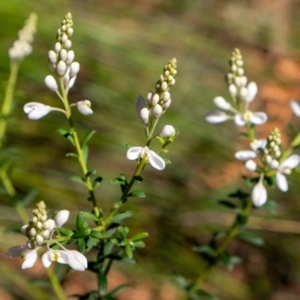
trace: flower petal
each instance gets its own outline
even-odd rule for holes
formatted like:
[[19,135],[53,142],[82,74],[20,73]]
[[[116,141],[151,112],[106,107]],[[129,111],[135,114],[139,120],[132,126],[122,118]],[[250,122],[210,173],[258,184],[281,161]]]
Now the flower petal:
[[259,181],[254,187],[251,195],[253,204],[257,207],[264,205],[267,200],[267,191],[260,179]]
[[55,221],[56,227],[60,227],[67,222],[67,221],[69,217],[70,212],[67,210],[62,210],[58,212],[55,218]]
[[267,145],[267,141],[266,139],[258,140],[255,139],[254,141],[250,143],[251,149],[256,152],[259,150],[261,150],[265,149],[266,145]]
[[77,102],[77,107],[79,112],[84,115],[89,115],[93,113],[93,110],[91,108],[91,102],[88,100],[85,100]]
[[254,124],[259,125],[266,123],[268,118],[266,114],[263,112],[257,112],[253,113],[251,117],[250,122]]
[[209,113],[204,117],[207,122],[212,124],[221,123],[230,119],[230,115],[229,117],[226,113],[219,111],[214,111]]
[[35,250],[30,250],[25,253],[22,254],[25,255],[25,259],[22,265],[22,269],[32,268],[31,267],[33,266],[37,259],[38,255],[37,256],[37,251]]
[[22,245],[16,245],[18,246],[14,246],[8,249],[7,254],[10,257],[21,257],[25,251],[30,250],[26,247],[28,246]]
[[294,114],[298,117],[300,117],[300,104],[294,100],[293,99],[290,103],[290,106]]
[[235,155],[236,159],[246,161],[244,160],[248,160],[256,157],[256,153],[254,151],[250,150],[246,150],[242,151],[239,151],[235,153]]
[[234,116],[234,120],[237,126],[243,126],[247,123],[246,122],[244,118],[241,114],[237,114]]
[[139,158],[140,155],[143,148],[144,147],[130,147],[132,148],[128,149],[127,154],[127,158],[130,160],[134,160],[138,158]]
[[257,86],[255,82],[250,82],[247,87],[248,92],[246,96],[243,99],[248,102],[252,102],[254,99],[256,95],[258,90]]
[[279,189],[284,192],[286,192],[288,189],[288,185],[287,181],[286,176],[282,174],[279,172],[277,172],[276,175],[276,184]]
[[44,253],[41,258],[41,261],[44,267],[46,268],[50,267],[50,266],[52,262],[52,260],[49,254],[49,250],[48,252]]
[[149,161],[150,163],[155,169],[159,170],[163,170],[165,167],[165,161],[157,154],[153,151],[152,150],[148,150],[149,152]]
[[41,104],[43,103],[34,102],[30,102],[26,104],[25,104],[23,109],[26,114],[28,114],[29,119],[33,120],[37,120],[48,114],[51,110],[51,107],[47,105]]
[[295,154],[290,156],[281,163],[279,169],[282,170],[285,168],[289,168],[293,169],[297,167],[299,165],[300,161],[300,156]]
[[68,250],[69,258],[69,259],[68,263],[71,268],[78,271],[84,271],[87,267],[88,265],[87,260],[85,256],[79,252],[75,250]]

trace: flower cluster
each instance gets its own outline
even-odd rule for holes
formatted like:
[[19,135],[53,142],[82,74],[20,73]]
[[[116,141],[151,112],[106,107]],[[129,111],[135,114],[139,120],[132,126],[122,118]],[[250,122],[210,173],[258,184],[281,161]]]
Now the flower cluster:
[[243,59],[239,50],[235,49],[232,54],[230,61],[231,72],[227,76],[228,89],[232,99],[232,104],[228,102],[221,96],[214,98],[214,103],[221,111],[217,110],[217,111],[210,112],[205,116],[205,120],[210,123],[221,123],[232,118],[237,126],[242,126],[254,124],[257,125],[264,124],[267,120],[267,115],[263,112],[253,112],[249,110],[249,105],[254,99],[257,93],[257,86],[255,82],[248,83],[248,79],[244,74],[243,64]]
[[80,64],[74,60],[75,58],[75,52],[71,49],[72,43],[70,39],[74,31],[72,17],[71,13],[68,13],[62,22],[62,24],[57,33],[57,41],[54,46],[54,50],[50,50],[48,54],[48,58],[51,69],[55,71],[58,82],[53,75],[46,76],[45,81],[46,86],[57,94],[64,104],[64,109],[53,107],[37,102],[30,102],[24,105],[24,112],[28,115],[29,119],[36,120],[43,117],[52,111],[59,111],[65,114],[68,118],[71,114],[70,109],[73,106],[77,106],[79,112],[85,115],[92,114],[91,103],[89,100],[85,100],[79,101],[70,105],[69,104],[66,98],[70,88],[74,85],[77,75],[80,69]]
[[[133,147],[128,150],[127,157],[129,160],[142,159],[147,163],[148,161],[155,169],[161,170],[165,168],[165,161],[153,151],[148,148],[150,142],[153,138],[153,133],[159,119],[171,105],[171,95],[169,91],[170,87],[175,84],[175,76],[177,73],[177,62],[176,58],[172,58],[164,68],[163,71],[155,85],[155,92],[149,92],[146,98],[147,100],[141,95],[137,98],[135,105],[137,113],[144,125],[147,138],[147,146],[143,147]],[[172,125],[165,125],[161,130],[157,136],[164,139],[171,139],[176,136],[176,131]]]
[[36,14],[32,13],[26,21],[24,27],[20,30],[18,34],[19,38],[15,41],[13,45],[9,50],[9,57],[13,60],[21,60],[32,52],[32,48],[31,43],[33,42],[35,31],[36,33],[36,26],[37,18]]
[[[271,177],[275,174],[276,185],[281,191],[286,192],[288,189],[288,185],[286,177],[287,175],[291,174],[292,169],[296,168],[300,162],[300,156],[295,154],[294,154],[282,160],[283,156],[281,149],[281,138],[279,130],[275,128],[268,138],[267,140],[255,140],[250,143],[251,150],[238,151],[235,155],[236,159],[245,161],[245,167],[251,171],[257,171],[260,175],[258,183],[254,187],[252,191],[252,200],[255,206],[262,206],[267,200],[267,191],[263,184],[263,180],[265,176]],[[258,165],[254,160],[257,156],[260,160],[261,165]]]
[[[32,268],[37,259],[38,255],[37,251],[42,248],[47,247],[48,251],[44,253],[41,260],[45,268],[48,268],[51,264],[53,260],[63,264],[67,264],[75,270],[84,271],[87,267],[87,261],[86,257],[76,250],[69,250],[65,248],[52,238],[55,228],[61,227],[68,219],[70,211],[64,210],[58,212],[54,220],[47,217],[46,207],[45,203],[42,201],[37,204],[37,208],[32,211],[33,217],[29,222],[29,224],[22,227],[21,231],[28,239],[26,245],[18,245],[10,248],[7,253],[9,257],[19,257],[23,260],[22,269]],[[57,245],[64,250],[55,250],[49,247],[52,245]]]

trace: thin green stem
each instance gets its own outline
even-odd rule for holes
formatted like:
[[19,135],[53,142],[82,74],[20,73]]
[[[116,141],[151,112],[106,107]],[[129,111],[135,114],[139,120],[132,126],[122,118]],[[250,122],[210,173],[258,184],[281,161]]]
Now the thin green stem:
[[56,295],[59,300],[67,300],[67,297],[66,297],[64,292],[61,286],[59,281],[58,281],[57,277],[54,272],[52,266],[48,267],[50,268],[46,268],[47,272],[49,278],[53,289]]

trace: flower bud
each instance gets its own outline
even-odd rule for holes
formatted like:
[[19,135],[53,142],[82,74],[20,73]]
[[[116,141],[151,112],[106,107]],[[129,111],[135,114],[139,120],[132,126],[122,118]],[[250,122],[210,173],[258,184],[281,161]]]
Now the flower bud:
[[57,54],[52,50],[50,50],[48,54],[49,61],[52,63],[56,63],[57,61]]
[[33,226],[29,231],[29,235],[32,237],[36,235],[37,232],[35,228]]
[[154,94],[152,93],[154,92],[149,92],[147,95],[147,101],[149,105],[152,105],[152,98]]
[[72,45],[72,44],[71,40],[67,40],[64,44],[65,49],[70,49]]
[[58,52],[62,49],[62,46],[60,42],[57,42],[54,47],[55,51]]
[[163,93],[163,101],[166,102],[171,98],[170,93],[166,91],[166,92]]
[[151,102],[152,106],[156,106],[154,105],[158,104],[159,100],[159,96],[157,93],[152,96],[152,101]]
[[171,99],[168,100],[168,101],[163,104],[163,106],[162,106],[164,111],[168,109],[170,107],[171,103]]
[[52,75],[48,75],[47,77],[46,75],[45,82],[46,86],[51,90],[55,92],[58,90],[58,86],[56,81],[54,77]]
[[69,50],[71,51],[68,51],[66,61],[66,62],[69,66],[73,61],[75,57],[75,54],[73,50]]
[[139,115],[143,123],[146,125],[148,124],[150,115],[150,112],[148,108],[144,107],[140,112]]
[[258,207],[262,206],[267,200],[267,191],[262,182],[262,179],[259,180],[259,181],[254,187],[252,191],[251,198],[252,196],[252,201],[255,206]]
[[80,64],[77,62],[73,62],[70,66],[70,76],[71,78],[77,75],[80,69]]
[[68,40],[68,36],[65,34],[63,34],[61,38],[62,43],[64,43]]
[[229,110],[231,108],[231,104],[226,101],[223,97],[219,96],[217,97],[215,97],[213,101],[216,106],[221,109],[225,110]]
[[248,89],[245,87],[241,87],[240,92],[239,90],[240,95],[242,98],[246,97],[248,93]]
[[167,138],[175,134],[175,130],[173,126],[169,125],[165,125],[160,132],[159,135],[160,136],[164,138]]
[[44,240],[44,239],[41,235],[37,235],[36,237],[36,241],[38,245],[39,245],[43,244]]
[[230,84],[228,88],[229,92],[232,97],[235,97],[237,94],[237,89],[236,85],[232,84]]
[[56,216],[54,222],[55,220],[56,227],[60,227],[68,220],[70,213],[68,210],[62,210],[58,212]]
[[168,89],[168,85],[166,81],[163,81],[161,85],[161,89],[164,91],[166,91]]
[[158,104],[157,103],[153,109],[153,115],[158,118],[159,117],[162,115],[162,111],[163,111],[161,106]]
[[79,112],[84,115],[89,115],[93,113],[92,109],[91,108],[91,102],[88,100],[85,100],[77,102],[77,107]]
[[63,48],[60,52],[60,59],[64,61],[66,61],[67,57],[67,51],[64,49]]
[[62,76],[66,73],[67,67],[65,62],[61,60],[60,60],[58,64],[57,63],[57,67],[56,69],[58,74]]

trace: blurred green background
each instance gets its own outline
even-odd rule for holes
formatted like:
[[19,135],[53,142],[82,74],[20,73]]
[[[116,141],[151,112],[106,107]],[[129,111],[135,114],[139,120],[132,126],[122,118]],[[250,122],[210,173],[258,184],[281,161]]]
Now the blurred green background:
[[[39,121],[30,121],[23,112],[23,104],[34,101],[56,106],[60,105],[58,98],[44,84],[44,78],[50,73],[47,62],[47,53],[54,47],[56,31],[66,13],[71,11],[74,22],[73,48],[81,69],[75,85],[69,94],[72,102],[89,98],[95,113],[88,117],[74,113],[81,136],[88,129],[96,129],[97,133],[90,142],[90,166],[95,167],[104,180],[96,195],[101,206],[107,212],[120,195],[119,187],[109,182],[121,172],[131,177],[135,164],[126,159],[125,142],[141,146],[144,142],[143,127],[135,111],[134,105],[137,95],[151,91],[164,66],[171,58],[176,57],[178,62],[178,73],[175,86],[171,90],[172,104],[157,128],[169,123],[181,132],[166,156],[173,162],[162,172],[147,167],[143,175],[144,181],[140,187],[148,196],[143,199],[133,199],[126,206],[136,212],[135,218],[127,221],[133,232],[146,231],[150,234],[145,248],[136,252],[139,265],[116,264],[110,280],[111,286],[129,281],[132,288],[121,293],[119,299],[141,300],[156,299],[166,300],[180,299],[180,290],[176,288],[173,273],[180,273],[191,279],[196,277],[203,265],[201,258],[191,250],[192,246],[208,242],[213,230],[227,228],[232,219],[231,212],[218,205],[216,201],[239,187],[247,189],[241,178],[246,173],[242,165],[234,161],[234,152],[248,147],[246,142],[237,138],[238,131],[233,124],[211,125],[204,122],[203,115],[214,108],[212,100],[217,94],[228,98],[224,77],[228,70],[228,60],[233,49],[238,47],[244,56],[246,76],[259,84],[259,93],[253,107],[268,113],[270,122],[258,129],[259,138],[265,138],[276,125],[281,129],[286,146],[292,137],[286,126],[290,122],[299,127],[300,121],[290,115],[289,99],[300,97],[300,2],[295,0],[197,0],[129,0],[109,1],[91,0],[63,1],[59,0],[35,1],[9,0],[0,3],[0,81],[6,83],[9,72],[8,51],[29,14],[34,11],[38,16],[38,24],[32,54],[22,63],[15,93],[15,108],[8,128],[6,146],[10,148],[16,165],[11,176],[19,193],[24,195],[34,188],[39,192],[34,203],[43,199],[50,210],[69,209],[74,217],[79,210],[90,210],[83,187],[69,179],[71,175],[80,174],[76,161],[64,155],[70,151],[70,144],[57,133],[57,128],[67,128],[67,121],[55,111]],[[271,215],[264,210],[255,210],[248,227],[266,239],[265,247],[256,248],[240,241],[233,241],[228,253],[241,256],[245,262],[230,272],[225,269],[215,269],[203,287],[221,299],[300,299],[300,205],[298,199],[300,176],[291,176],[291,188],[287,194],[280,193],[275,189],[269,191],[270,198],[280,200],[276,215]],[[6,259],[6,250],[11,246],[24,243],[24,237],[3,232],[7,226],[20,222],[12,202],[1,189],[0,238],[1,258],[0,299],[47,299],[39,295],[46,290],[43,286],[33,288],[34,284],[26,279],[47,278],[41,267],[23,273],[17,260]],[[93,275],[84,273],[79,282],[77,277],[64,281],[64,288],[88,290],[93,284]]]

